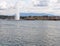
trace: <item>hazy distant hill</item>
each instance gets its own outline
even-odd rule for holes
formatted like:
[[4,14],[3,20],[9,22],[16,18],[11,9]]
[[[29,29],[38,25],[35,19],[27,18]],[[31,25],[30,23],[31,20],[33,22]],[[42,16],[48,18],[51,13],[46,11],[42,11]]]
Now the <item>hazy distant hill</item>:
[[24,16],[54,16],[54,14],[44,13],[22,13],[19,15]]

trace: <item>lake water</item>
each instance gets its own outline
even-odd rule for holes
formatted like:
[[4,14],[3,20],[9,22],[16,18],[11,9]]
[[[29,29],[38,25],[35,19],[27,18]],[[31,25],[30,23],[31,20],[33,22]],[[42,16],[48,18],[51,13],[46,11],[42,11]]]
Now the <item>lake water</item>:
[[30,21],[26,20],[14,21],[15,20],[10,21],[12,20],[0,20],[0,46],[60,46],[60,21],[47,21],[37,20],[39,21],[35,20],[31,20],[33,21],[29,20]]

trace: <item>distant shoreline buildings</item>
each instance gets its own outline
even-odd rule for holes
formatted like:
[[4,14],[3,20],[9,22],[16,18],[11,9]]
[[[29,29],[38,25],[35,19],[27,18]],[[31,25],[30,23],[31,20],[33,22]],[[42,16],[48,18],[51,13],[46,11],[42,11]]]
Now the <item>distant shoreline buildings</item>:
[[[60,20],[60,16],[50,16],[44,15],[46,16],[22,16],[21,15],[20,20]],[[14,20],[15,16],[6,16],[0,15],[0,19],[7,20]]]

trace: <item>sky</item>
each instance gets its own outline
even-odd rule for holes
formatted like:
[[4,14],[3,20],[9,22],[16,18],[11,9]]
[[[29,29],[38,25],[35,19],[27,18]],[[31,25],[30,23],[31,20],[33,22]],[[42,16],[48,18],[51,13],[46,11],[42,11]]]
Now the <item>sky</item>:
[[0,0],[0,7],[7,8],[11,6],[14,6],[17,1],[15,0]]
[[[0,14],[10,14],[8,15],[12,14],[10,15],[17,13],[14,11],[17,11],[16,6],[17,6],[16,2],[18,2],[19,5],[18,6],[20,13],[47,13],[60,14],[60,9],[59,5],[60,7],[60,2],[56,0],[50,0],[50,2],[47,0],[0,0]],[[53,5],[52,6],[52,4],[53,4]],[[14,8],[15,8],[15,9],[14,10]],[[2,9],[4,10],[1,10]]]

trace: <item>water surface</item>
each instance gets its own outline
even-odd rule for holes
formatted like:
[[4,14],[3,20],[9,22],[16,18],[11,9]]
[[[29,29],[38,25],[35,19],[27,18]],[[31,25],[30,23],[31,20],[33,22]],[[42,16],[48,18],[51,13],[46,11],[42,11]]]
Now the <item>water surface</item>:
[[47,21],[37,20],[39,21],[36,20],[32,21],[34,20],[30,21],[26,21],[28,20],[22,21],[24,20],[18,21],[16,21],[12,20],[14,21],[6,20],[0,20],[0,46],[60,46],[60,21]]

